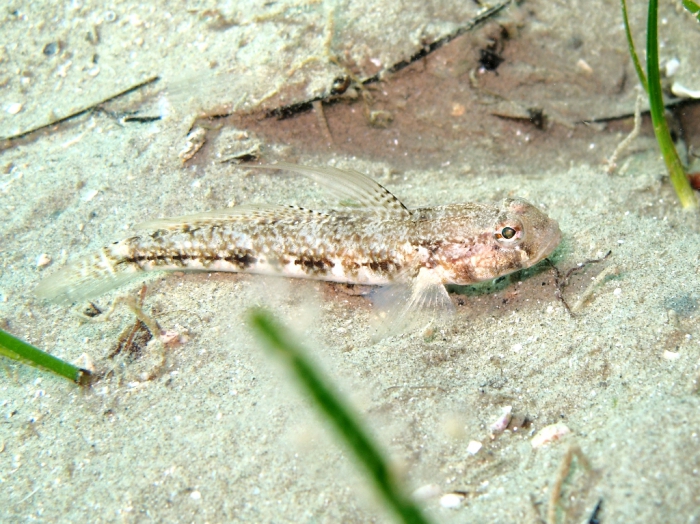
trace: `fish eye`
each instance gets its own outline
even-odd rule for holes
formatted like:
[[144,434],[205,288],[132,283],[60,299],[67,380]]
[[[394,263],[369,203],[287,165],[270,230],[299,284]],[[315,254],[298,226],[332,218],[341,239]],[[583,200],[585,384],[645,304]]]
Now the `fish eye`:
[[506,226],[501,231],[501,233],[502,237],[508,240],[512,239],[515,236],[516,232],[513,228]]
[[522,239],[522,226],[516,222],[514,223],[507,223],[498,225],[495,229],[494,234],[495,238],[500,242],[506,244],[511,244]]

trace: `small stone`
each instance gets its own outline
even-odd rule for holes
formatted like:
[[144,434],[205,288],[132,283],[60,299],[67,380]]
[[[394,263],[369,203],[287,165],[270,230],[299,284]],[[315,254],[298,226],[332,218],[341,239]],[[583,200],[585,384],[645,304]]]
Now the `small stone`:
[[82,197],[82,201],[84,202],[88,202],[94,199],[99,193],[99,191],[94,189],[86,192]]
[[59,46],[57,43],[53,42],[46,44],[43,49],[43,54],[46,56],[52,56],[56,54],[58,52]]
[[590,75],[593,73],[593,69],[591,67],[585,60],[581,59],[579,59],[576,64],[576,66],[579,70],[588,75]]
[[414,490],[412,494],[412,499],[419,501],[426,501],[433,498],[437,497],[441,492],[440,487],[436,484],[426,484]]
[[538,448],[558,440],[565,435],[571,433],[571,431],[567,426],[562,423],[557,423],[545,427],[538,431],[532,439],[531,444],[534,449]]
[[670,77],[674,75],[678,70],[680,66],[680,62],[677,58],[672,58],[666,62],[665,67],[665,71],[666,77]]
[[37,259],[37,260],[36,264],[38,268],[44,267],[50,264],[52,260],[50,256],[46,253],[42,253]]
[[453,103],[452,106],[451,115],[456,117],[463,116],[466,110],[466,108],[463,104],[457,103]]
[[511,420],[512,416],[512,406],[506,406],[502,408],[502,413],[500,417],[491,425],[491,433],[494,435],[502,433],[508,426]]
[[16,115],[17,114],[22,110],[23,106],[21,103],[12,103],[7,106],[6,107],[6,112],[12,115]]
[[671,90],[673,94],[681,98],[687,98],[700,99],[700,89],[696,89],[696,90],[688,88],[682,85],[677,82],[674,82],[671,87]]
[[467,447],[467,452],[471,454],[472,455],[474,455],[479,452],[482,447],[483,446],[481,442],[477,441],[470,441]]
[[453,492],[444,494],[440,499],[440,505],[445,508],[450,509],[456,509],[460,507],[466,496],[462,493]]
[[161,333],[160,338],[162,343],[167,347],[173,348],[182,345],[182,340],[179,333],[173,330],[166,330]]
[[187,136],[185,146],[178,154],[179,158],[184,162],[191,159],[203,146],[206,141],[206,129],[199,127],[195,127]]

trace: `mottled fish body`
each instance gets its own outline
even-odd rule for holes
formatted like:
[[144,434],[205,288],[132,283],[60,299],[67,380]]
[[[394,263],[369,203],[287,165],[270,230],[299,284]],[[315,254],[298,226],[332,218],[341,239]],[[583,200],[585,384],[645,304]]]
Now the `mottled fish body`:
[[265,168],[283,168],[303,174],[325,186],[345,201],[352,200],[357,205],[328,211],[315,211],[293,206],[242,206],[190,216],[156,220],[138,226],[139,234],[107,246],[53,274],[39,284],[37,294],[52,301],[68,303],[92,298],[132,280],[147,271],[184,270],[227,271],[314,279],[345,283],[383,286],[397,284],[409,290],[406,299],[409,305],[451,307],[444,284],[465,285],[498,277],[536,264],[556,249],[561,237],[557,223],[529,203],[512,197],[499,204],[470,203],[410,210],[383,187],[361,173],[328,167],[314,168],[279,163]]

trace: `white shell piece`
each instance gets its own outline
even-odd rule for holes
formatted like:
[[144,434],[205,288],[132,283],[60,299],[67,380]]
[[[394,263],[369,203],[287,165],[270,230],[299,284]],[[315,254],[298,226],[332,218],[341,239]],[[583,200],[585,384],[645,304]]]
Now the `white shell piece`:
[[480,451],[480,450],[483,446],[481,442],[472,440],[473,441],[470,441],[467,447],[467,452],[471,454],[472,455],[474,455]]
[[443,508],[452,509],[456,509],[460,507],[465,498],[464,494],[458,493],[445,493],[440,499],[440,504]]
[[51,263],[52,259],[51,258],[48,254],[44,253],[42,253],[42,254],[38,256],[36,263],[37,267],[44,267]]
[[666,77],[670,77],[674,75],[678,70],[680,66],[680,62],[677,58],[672,58],[666,62],[665,67],[665,71]]
[[677,82],[674,82],[671,87],[673,94],[681,98],[687,98],[700,99],[700,90],[694,90],[687,88],[683,86]]
[[564,423],[557,423],[545,427],[538,431],[532,439],[531,444],[534,449],[538,448],[558,440],[565,435],[571,433],[571,431]]
[[491,430],[492,434],[498,434],[503,432],[508,426],[511,420],[512,416],[512,406],[506,406],[502,408],[502,414],[491,426]]
[[427,484],[415,489],[412,493],[412,499],[419,501],[426,501],[430,499],[434,498],[440,495],[441,491],[440,487],[436,484]]

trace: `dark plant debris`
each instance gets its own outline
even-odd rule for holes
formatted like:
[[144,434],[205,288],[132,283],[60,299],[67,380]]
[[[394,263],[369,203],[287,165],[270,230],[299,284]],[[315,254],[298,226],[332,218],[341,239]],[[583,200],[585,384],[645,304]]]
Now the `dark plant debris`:
[[116,344],[112,351],[108,354],[107,358],[112,359],[118,355],[124,353],[133,358],[137,358],[138,356],[152,338],[154,336],[143,321],[137,318],[133,325],[126,328],[119,336]]
[[[41,125],[14,135],[4,137],[0,137],[0,149],[7,145],[2,142],[10,143],[17,140],[28,137],[37,132],[50,127],[67,122],[88,113],[100,110],[103,105],[141,89],[158,81],[161,77],[154,76],[140,83],[130,87],[107,98],[101,101],[74,112],[66,116]],[[154,119],[158,119],[161,117],[149,117]]]
[[589,265],[601,262],[607,259],[612,253],[610,249],[602,258],[594,259],[589,259],[577,264],[576,266],[570,269],[564,274],[553,264],[549,258],[545,259],[553,270],[555,279],[556,295],[570,315],[574,316],[570,307],[563,296],[563,289],[568,286],[570,277],[574,274],[585,269]]
[[[358,82],[363,86],[379,82],[383,77],[395,73],[424,58],[456,38],[474,29],[498,14],[510,4],[513,0],[508,0],[485,11],[473,19],[467,24],[431,43],[426,43],[422,48],[407,59],[399,62],[374,75]],[[342,77],[334,81],[329,95],[321,96],[305,101],[279,107],[265,112],[265,118],[274,118],[281,120],[289,118],[312,110],[314,102],[320,101],[326,104],[332,103],[350,87],[352,80],[346,77]],[[232,115],[228,114],[220,117],[227,117]]]

